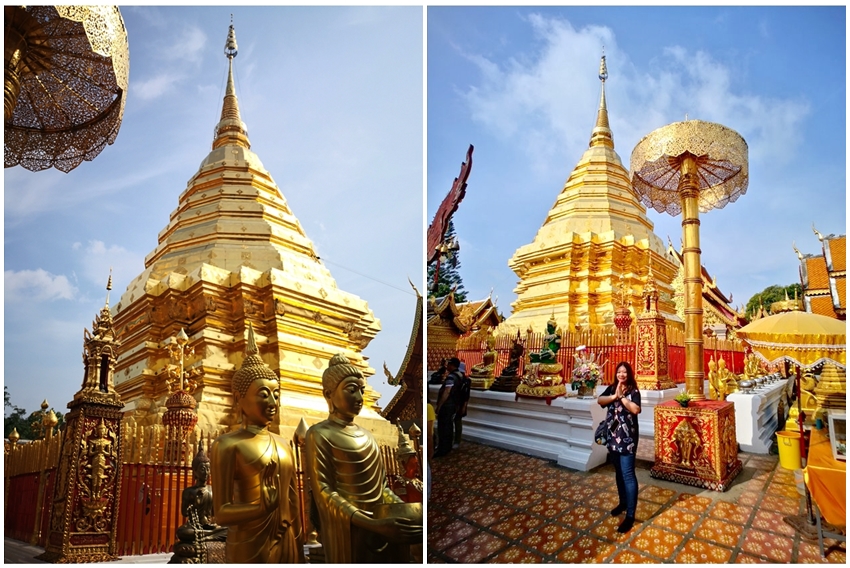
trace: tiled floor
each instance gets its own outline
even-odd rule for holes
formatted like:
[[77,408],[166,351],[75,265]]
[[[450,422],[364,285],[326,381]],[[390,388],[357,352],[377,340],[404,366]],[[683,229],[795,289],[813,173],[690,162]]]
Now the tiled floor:
[[639,497],[636,526],[625,536],[615,531],[622,517],[612,518],[608,511],[618,503],[613,468],[607,465],[588,473],[571,471],[544,460],[464,441],[460,448],[432,462],[432,493],[428,505],[428,563],[541,563],[545,562],[642,563],[846,563],[846,544],[827,540],[830,549],[826,559],[821,558],[816,541],[808,541],[782,520],[783,516],[804,512],[804,500],[798,495],[792,473],[779,467],[777,456],[740,454],[745,468],[727,492],[718,493],[653,479],[648,474],[652,464],[651,443],[643,443],[637,459]]

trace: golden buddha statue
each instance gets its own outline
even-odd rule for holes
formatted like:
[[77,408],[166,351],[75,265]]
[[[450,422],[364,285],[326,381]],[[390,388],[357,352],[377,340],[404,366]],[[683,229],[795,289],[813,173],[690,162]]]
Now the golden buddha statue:
[[496,339],[491,329],[486,338],[487,351],[483,355],[483,362],[473,366],[470,373],[469,377],[471,381],[471,388],[482,390],[486,390],[490,388],[495,378],[495,372],[497,353],[495,347]]
[[721,357],[716,363],[713,356],[709,359],[709,372],[708,376],[709,386],[709,398],[713,400],[725,400],[728,394],[738,391],[737,377],[726,367],[725,360]]
[[313,502],[318,512],[319,522],[318,530],[327,563],[362,563],[409,562],[410,544],[421,543],[423,533],[421,504],[406,504],[389,489],[378,445],[371,433],[353,422],[361,410],[366,383],[360,370],[339,353],[332,358],[322,377],[323,393],[329,405],[329,418],[314,425],[307,431],[305,445],[305,469],[310,478]]
[[289,443],[268,428],[279,408],[280,388],[278,377],[262,361],[254,339],[253,327],[249,323],[246,356],[241,368],[233,375],[232,386],[243,428],[225,434],[216,439],[211,448],[214,514],[217,522],[228,527],[225,555],[227,563],[294,563],[303,561],[303,548],[300,543],[301,531],[294,463]]
[[751,351],[745,356],[745,364],[743,376],[744,380],[753,380],[762,374],[760,370],[760,364],[756,355]]

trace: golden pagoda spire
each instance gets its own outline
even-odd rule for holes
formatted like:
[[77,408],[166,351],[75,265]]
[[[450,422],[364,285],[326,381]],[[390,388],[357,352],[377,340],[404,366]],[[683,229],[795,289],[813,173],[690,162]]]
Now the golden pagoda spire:
[[233,25],[231,15],[231,21],[225,47],[224,52],[229,61],[229,66],[227,83],[220,120],[215,129],[215,137],[212,147],[214,149],[227,144],[234,144],[250,148],[250,143],[247,136],[247,128],[241,119],[233,75],[233,60],[238,53],[238,47],[236,42],[235,29]]
[[606,58],[603,47],[603,54],[601,58],[598,76],[601,82],[601,91],[600,100],[596,123],[591,135],[590,147],[597,146],[606,146],[612,148],[614,147],[612,130],[611,132],[608,119],[607,103],[605,93],[605,82],[608,77]]

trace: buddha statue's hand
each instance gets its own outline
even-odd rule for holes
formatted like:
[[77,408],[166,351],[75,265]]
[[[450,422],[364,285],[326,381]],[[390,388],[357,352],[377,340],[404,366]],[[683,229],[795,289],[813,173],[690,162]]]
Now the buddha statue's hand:
[[279,492],[277,486],[277,470],[273,461],[266,467],[261,485],[261,498],[264,511],[270,511],[276,509],[279,505]]
[[423,529],[421,522],[412,519],[393,517],[394,518],[376,519],[370,519],[367,528],[373,532],[377,533],[384,537],[388,542],[405,543],[420,543],[422,539]]

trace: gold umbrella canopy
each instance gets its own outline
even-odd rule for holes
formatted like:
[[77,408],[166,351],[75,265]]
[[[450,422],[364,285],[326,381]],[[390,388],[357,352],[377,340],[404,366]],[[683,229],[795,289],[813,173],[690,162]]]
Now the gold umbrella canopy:
[[843,368],[846,368],[846,324],[840,320],[808,312],[792,311],[773,315],[755,321],[736,331],[736,337],[743,339],[753,347],[754,352],[769,363],[778,363],[787,359],[805,369],[826,362],[831,362]]
[[689,155],[695,159],[698,184],[700,213],[723,207],[745,193],[748,185],[748,146],[744,139],[736,132],[722,125],[698,120],[687,120],[670,124],[652,132],[639,141],[632,153],[630,163],[633,187],[643,203],[659,212],[677,216],[682,212],[682,202],[679,194],[682,160]]
[[5,20],[4,55],[4,167],[20,165],[29,170],[38,171],[53,167],[67,173],[85,160],[92,160],[117,137],[123,115],[129,75],[129,48],[124,23],[117,6],[5,6],[4,11]]

